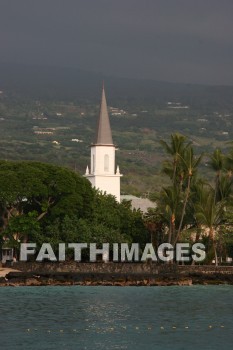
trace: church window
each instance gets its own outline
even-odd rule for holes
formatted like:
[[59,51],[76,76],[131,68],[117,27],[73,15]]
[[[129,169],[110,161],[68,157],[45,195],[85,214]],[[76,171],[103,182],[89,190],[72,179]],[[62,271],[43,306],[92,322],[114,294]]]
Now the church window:
[[104,159],[104,171],[108,172],[109,170],[109,155],[105,154]]
[[95,155],[93,155],[93,171],[92,171],[94,174],[95,170]]

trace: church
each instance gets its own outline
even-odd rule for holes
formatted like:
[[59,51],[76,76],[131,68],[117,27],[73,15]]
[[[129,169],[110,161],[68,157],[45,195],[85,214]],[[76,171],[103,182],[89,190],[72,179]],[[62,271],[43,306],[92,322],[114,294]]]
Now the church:
[[111,129],[107,106],[104,86],[103,85],[99,117],[97,127],[95,139],[93,144],[91,144],[91,163],[90,170],[87,165],[85,177],[91,182],[92,186],[101,191],[114,196],[119,203],[120,201],[120,179],[122,175],[120,173],[119,166],[116,167],[115,162],[115,155],[116,147],[113,142]]
[[101,191],[114,196],[118,202],[125,200],[131,202],[131,207],[135,209],[140,209],[143,213],[147,212],[148,208],[152,208],[156,207],[156,204],[147,198],[141,198],[130,195],[120,195],[120,180],[123,175],[120,172],[119,166],[116,166],[115,161],[115,157],[116,147],[113,142],[111,129],[104,87],[103,85],[100,108],[100,112],[97,125],[96,135],[93,144],[91,144],[91,167],[87,166],[85,175],[84,176],[91,182],[92,186]]

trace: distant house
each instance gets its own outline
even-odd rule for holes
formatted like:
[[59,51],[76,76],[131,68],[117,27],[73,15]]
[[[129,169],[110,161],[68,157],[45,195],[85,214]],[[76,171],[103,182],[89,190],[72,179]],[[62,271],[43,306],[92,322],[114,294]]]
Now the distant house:
[[14,256],[14,252],[13,248],[5,247],[3,246],[1,250],[1,260],[2,264],[4,264],[8,261],[13,261]]

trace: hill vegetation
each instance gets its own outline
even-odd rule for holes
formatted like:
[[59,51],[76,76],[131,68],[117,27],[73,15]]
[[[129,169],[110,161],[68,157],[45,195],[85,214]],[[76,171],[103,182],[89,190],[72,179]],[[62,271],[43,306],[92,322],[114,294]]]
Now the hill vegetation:
[[[168,140],[171,133],[178,132],[189,137],[197,154],[213,152],[216,147],[221,147],[226,153],[229,146],[228,142],[233,139],[233,87],[191,85],[105,77],[100,74],[66,68],[40,67],[18,65],[0,64],[0,71],[0,138],[0,158],[7,160],[30,160],[46,162],[58,165],[64,165],[83,174],[90,159],[90,151],[89,146],[93,140],[99,109],[101,82],[104,77],[106,89],[114,141],[118,146],[117,161],[123,174],[122,183],[122,193],[153,197],[153,193],[168,182],[161,173],[161,164],[166,158],[166,154],[160,144],[160,140]],[[213,180],[212,173],[207,161],[207,156],[204,156],[200,172]]]

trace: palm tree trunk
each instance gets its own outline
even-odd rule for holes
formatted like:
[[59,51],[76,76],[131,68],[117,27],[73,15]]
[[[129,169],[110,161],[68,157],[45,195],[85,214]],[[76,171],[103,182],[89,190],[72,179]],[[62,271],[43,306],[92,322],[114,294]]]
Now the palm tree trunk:
[[171,243],[172,231],[172,218],[170,221],[169,230],[168,239],[168,243]]
[[216,177],[215,181],[215,185],[214,200],[215,205],[217,201],[217,194],[219,186],[220,171],[219,173],[218,171]]
[[214,234],[214,230],[213,227],[210,227],[210,237],[212,241],[214,251],[215,261],[215,266],[218,266],[218,261],[217,252],[215,240]]
[[173,180],[172,178],[173,184],[175,184],[176,173],[177,167],[177,162],[176,157],[173,164]]
[[183,223],[184,217],[186,210],[188,200],[190,191],[191,179],[191,175],[189,175],[188,179],[188,183],[187,187],[186,194],[183,207],[182,212],[181,218],[177,234],[175,239],[174,244],[176,244],[179,238]]

